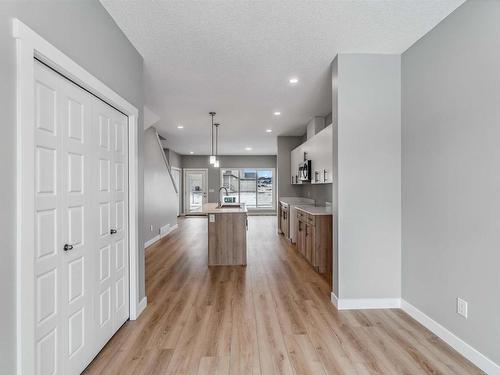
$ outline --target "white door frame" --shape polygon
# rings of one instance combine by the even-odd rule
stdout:
[[[172,165],[171,169],[176,171],[179,172],[179,186],[177,187],[178,191],[178,195],[179,199],[178,200],[178,204],[179,216],[182,215],[183,208],[182,206],[184,190],[183,185],[183,173],[182,168],[174,167]]]
[[[183,207],[184,215],[199,215],[202,213],[191,213],[187,212],[186,197],[186,172],[191,171],[202,171],[206,172],[205,186],[205,190],[207,195],[207,203],[208,201],[208,172],[208,168],[183,168],[183,192],[182,190]]]
[[[13,36],[16,40],[17,66],[17,145],[17,204],[16,241],[17,265],[16,271],[17,345],[17,374],[30,375],[35,373],[35,286],[33,281],[35,240],[34,215],[35,210],[34,193],[34,121],[34,67],[36,58],[119,110],[128,116],[129,180],[129,239],[129,311],[130,319],[135,320],[146,306],[146,298],[138,302],[139,285],[138,274],[138,205],[139,201],[138,158],[138,110],[119,95],[64,54],[19,20],[13,19]]]

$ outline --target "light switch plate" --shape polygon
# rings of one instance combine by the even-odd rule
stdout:
[[[213,222],[211,223],[215,222],[215,214],[209,214],[209,222]]]
[[[468,315],[468,303],[464,300],[460,298],[457,298],[457,313],[467,319]]]

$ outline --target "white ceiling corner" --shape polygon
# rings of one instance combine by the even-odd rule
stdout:
[[[277,135],[301,135],[308,120],[315,115],[326,115],[331,109],[331,84],[329,75],[330,63],[337,53],[391,53],[400,54],[465,1],[451,0],[310,1],[300,0],[248,1],[202,1],[100,0],[105,8],[144,58],[145,86],[145,105],[160,118],[155,125],[161,134],[168,138],[169,147],[180,153],[208,154],[210,145],[210,111],[217,111],[216,120],[221,123],[220,154],[275,154]],[[287,80],[296,75],[300,80],[298,86],[290,87]],[[283,114],[278,117],[271,115],[277,109]],[[248,146],[253,147],[250,153],[243,149]],[[266,133],[265,129],[273,129],[272,133]],[[176,129],[180,123],[185,129]]]
[[[160,117],[150,109],[146,106],[143,107],[144,124],[144,128],[145,130],[154,125],[160,120]]]

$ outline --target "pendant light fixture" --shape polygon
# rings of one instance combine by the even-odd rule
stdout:
[[[218,151],[218,128],[220,124],[218,123],[216,123],[214,124],[215,128],[215,163],[213,164],[215,168],[219,168],[220,164],[218,159],[217,161]]]
[[[211,152],[209,160],[210,164],[214,165],[216,162],[216,155],[214,152],[214,117],[216,114],[216,112],[209,112],[209,114],[211,117],[211,121],[212,125],[211,126]]]

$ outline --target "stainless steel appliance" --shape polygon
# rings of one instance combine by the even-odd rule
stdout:
[[[299,179],[303,182],[311,182],[312,169],[311,166],[311,160],[304,160],[306,161],[300,163],[299,166]]]

